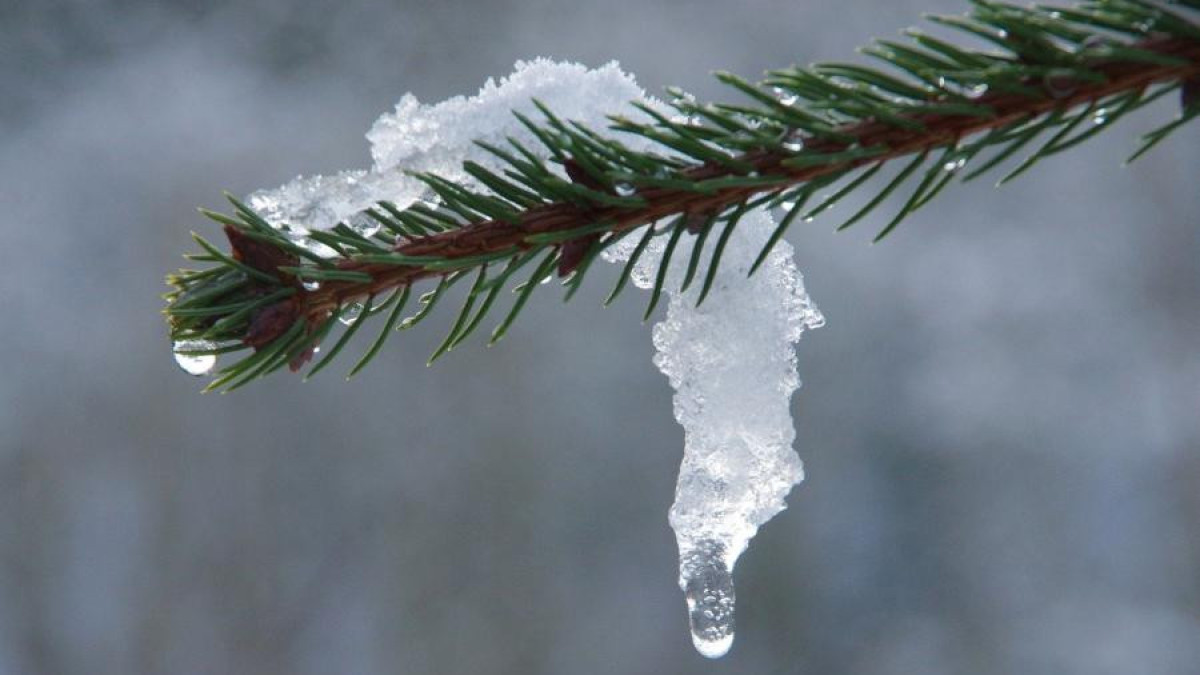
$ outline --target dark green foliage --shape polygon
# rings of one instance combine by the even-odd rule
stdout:
[[[1179,90],[1180,115],[1144,136],[1132,162],[1200,114],[1200,4],[1196,1],[1092,0],[1061,8],[973,0],[967,16],[929,16],[943,36],[909,29],[908,41],[880,40],[862,51],[888,70],[856,64],[821,64],[772,70],[758,85],[726,72],[716,75],[741,100],[705,104],[671,89],[669,110],[634,102],[636,112],[613,116],[610,129],[593,129],[559,117],[539,102],[540,119],[517,115],[542,148],[536,151],[511,138],[504,147],[478,143],[498,160],[499,170],[466,161],[472,185],[459,184],[430,173],[413,174],[428,187],[428,199],[402,206],[383,201],[364,213],[382,228],[369,238],[345,224],[308,235],[337,254],[327,259],[296,243],[232,196],[232,215],[202,211],[227,230],[230,254],[194,234],[202,252],[187,257],[210,267],[171,274],[167,313],[173,340],[204,340],[212,346],[187,352],[222,354],[253,347],[253,352],[218,371],[209,388],[233,389],[283,367],[302,368],[351,303],[363,303],[362,311],[309,371],[309,377],[328,366],[372,317],[385,316],[382,329],[350,372],[356,375],[379,353],[389,336],[420,323],[459,280],[473,276],[449,332],[436,347],[431,362],[460,344],[481,326],[507,287],[517,296],[490,336],[492,343],[504,337],[536,289],[559,272],[569,300],[577,293],[597,256],[643,224],[669,220],[669,225],[645,228],[605,305],[621,295],[631,271],[655,236],[668,236],[645,316],[652,315],[668,282],[686,289],[699,282],[698,303],[710,294],[725,247],[743,215],[760,205],[782,206],[786,212],[749,271],[755,273],[794,221],[815,218],[853,193],[863,193],[863,204],[839,229],[858,223],[896,195],[905,197],[874,240],[883,238],[957,179],[970,181],[1034,147],[1000,179],[1005,183],[1052,156],[1076,147],[1134,111]],[[695,238],[682,280],[668,280],[669,263],[684,237]],[[458,246],[456,236],[482,229],[497,233],[499,244]],[[415,284],[434,281],[413,315],[403,317]],[[874,179],[886,164],[903,157],[899,170],[879,185]],[[620,139],[632,137],[651,140],[653,151],[635,151]],[[955,33],[988,45],[984,50],[955,43]],[[513,287],[509,283],[537,257],[532,275]],[[556,214],[553,227],[536,225],[547,214]],[[656,208],[663,198],[675,210]]]

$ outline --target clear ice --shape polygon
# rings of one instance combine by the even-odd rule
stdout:
[[[786,494],[803,478],[802,464],[792,448],[794,433],[789,407],[791,395],[799,385],[793,347],[805,330],[822,325],[823,318],[807,296],[789,244],[781,240],[756,276],[747,280],[748,269],[776,225],[768,212],[749,212],[730,239],[710,295],[699,309],[694,306],[700,283],[683,294],[675,292],[696,237],[681,238],[671,263],[667,317],[654,327],[655,363],[675,388],[674,411],[685,432],[685,450],[670,519],[680,552],[680,585],[685,594],[694,646],[703,655],[714,659],[727,653],[735,637],[733,567],[759,527],[784,508]],[[462,184],[477,185],[460,167],[468,159],[500,172],[506,167],[473,142],[477,139],[502,147],[510,135],[544,158],[549,153],[511,112],[541,119],[531,99],[539,99],[561,116],[600,129],[608,125],[607,115],[619,111],[634,119],[646,117],[627,103],[639,99],[669,115],[671,111],[649,96],[613,62],[598,69],[541,59],[517,63],[515,72],[498,83],[490,79],[476,96],[427,105],[407,94],[368,131],[372,167],[328,176],[301,177],[277,189],[256,192],[248,197],[248,204],[303,245],[315,245],[305,236],[310,228],[329,228],[342,221],[355,228],[368,227],[358,213],[382,199],[402,206],[433,196],[404,170],[431,171]],[[635,285],[651,288],[666,237],[656,237],[632,273]],[[639,235],[634,233],[604,254],[612,262],[626,261]],[[650,149],[650,141],[627,134],[621,140],[633,149]]]
[[[774,219],[763,209],[746,214],[729,241],[708,299],[697,309],[698,283],[682,294],[675,290],[685,273],[695,237],[681,238],[671,260],[666,289],[671,294],[666,318],[654,327],[655,363],[675,388],[674,414],[685,430],[685,450],[669,519],[680,551],[680,587],[685,593],[695,649],[711,659],[724,655],[732,645],[735,625],[732,569],[758,528],[786,507],[784,498],[803,477],[802,463],[792,447],[795,435],[790,410],[790,396],[799,386],[794,346],[804,331],[822,326],[825,320],[804,290],[803,279],[795,265],[791,245],[781,240],[755,275],[747,280],[748,270],[775,227]],[[633,270],[632,281],[641,288],[652,288],[666,241],[656,236]],[[626,261],[640,235],[634,233],[604,254],[612,262]]]

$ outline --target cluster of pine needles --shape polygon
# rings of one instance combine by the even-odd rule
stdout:
[[[770,71],[758,84],[724,72],[716,76],[741,97],[734,103],[703,103],[669,89],[672,114],[635,102],[641,117],[612,116],[609,129],[596,129],[562,118],[539,103],[540,120],[517,115],[543,147],[531,148],[512,138],[505,147],[479,143],[505,167],[498,172],[469,161],[462,166],[478,185],[462,185],[429,173],[413,174],[427,185],[429,198],[403,205],[383,201],[363,213],[379,225],[367,230],[344,223],[305,235],[336,253],[320,256],[231,196],[232,213],[202,212],[223,227],[229,251],[195,234],[201,252],[184,256],[207,267],[181,270],[169,277],[166,312],[172,339],[183,356],[239,354],[217,372],[208,389],[232,390],[285,367],[315,375],[333,362],[365,325],[380,317],[378,334],[349,372],[354,376],[378,354],[390,336],[423,322],[457,284],[469,284],[454,321],[429,360],[442,356],[474,333],[509,289],[515,297],[490,336],[501,340],[541,283],[559,276],[568,300],[576,294],[598,254],[635,231],[640,238],[605,304],[619,297],[633,268],[654,237],[668,237],[645,315],[652,313],[666,283],[700,284],[699,302],[707,298],[726,245],[743,215],[758,207],[781,208],[784,214],[749,273],[754,274],[792,223],[815,218],[852,194],[870,195],[838,229],[857,224],[904,189],[908,193],[875,236],[879,241],[956,179],[968,181],[1007,165],[1001,184],[1088,140],[1129,114],[1169,94],[1179,95],[1179,115],[1143,136],[1128,161],[1134,161],[1200,113],[1200,1],[1097,0],[1061,7],[974,0],[966,16],[928,16],[942,34],[908,29],[905,40],[880,40],[860,51],[887,69],[858,64],[819,64]],[[682,236],[696,237],[683,279],[668,280],[666,270]],[[633,150],[621,140],[627,134],[653,141],[652,151]],[[340,323],[346,327],[318,356],[318,347]],[[885,180],[872,180],[895,162],[900,168]],[[414,286],[432,285],[414,299]]]

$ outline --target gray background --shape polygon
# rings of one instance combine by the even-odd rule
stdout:
[[[706,74],[718,67],[749,75],[794,62],[852,58],[854,47],[912,24],[921,10],[960,11],[958,0],[481,2],[185,3],[0,1],[0,554],[0,673],[975,673],[1200,673],[1200,211],[1197,124],[1133,168],[1120,168],[1136,133],[1175,113],[1170,100],[998,192],[986,181],[954,189],[877,247],[867,244],[882,215],[834,237],[832,217],[795,228],[791,236],[811,291],[830,321],[799,346],[804,387],[793,406],[809,477],[738,564],[739,638],[727,659],[708,663],[690,647],[667,515],[682,441],[634,294],[601,311],[601,278],[570,307],[543,293],[504,343],[487,351],[475,340],[429,370],[423,364],[450,317],[395,342],[357,382],[279,376],[230,396],[206,395],[172,364],[160,315],[162,278],[189,248],[188,229],[216,233],[193,209],[305,174],[366,165],[366,128],[409,89],[426,102],[475,91],[487,76],[507,74],[514,59],[543,55],[598,64],[617,58],[651,91],[677,83],[704,97],[723,95]]]

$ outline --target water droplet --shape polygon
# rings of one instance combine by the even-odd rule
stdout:
[[[959,171],[964,167],[967,161],[965,157],[958,157],[950,160],[943,164],[943,170],[949,173],[953,173]]]
[[[1107,121],[1108,115],[1108,110],[1105,108],[1099,108],[1093,113],[1092,122],[1095,125],[1102,125]]]
[[[346,306],[345,308],[339,316],[339,321],[348,326],[352,324],[361,314],[364,306],[360,303],[353,303]]]
[[[732,575],[724,558],[725,546],[710,540],[699,542],[697,547],[684,554],[681,560],[681,586],[684,590],[689,614],[689,621],[693,643],[699,653],[708,658],[718,658],[725,655],[733,644],[735,630],[734,609],[735,596]]]
[[[785,138],[782,147],[789,152],[801,152],[804,148],[804,140],[803,136],[797,133],[794,133]]]
[[[943,77],[939,77],[937,83],[939,88],[965,98],[974,98],[979,97],[987,93],[989,85],[985,84],[965,85],[955,81]]]
[[[798,101],[798,96],[791,92],[775,86],[772,91],[776,98],[778,99],[779,103],[785,106],[792,106]]]
[[[202,340],[180,340],[173,344],[174,358],[179,367],[187,373],[194,376],[202,376],[211,371],[216,362],[216,355],[193,353],[214,349],[215,345],[211,342]]]
[[[302,280],[301,284],[304,290],[311,292],[318,290],[321,286],[320,282],[315,280]]]
[[[779,207],[785,211],[789,212],[795,208],[796,204],[795,200],[787,200],[779,203]]]
[[[617,195],[623,197],[628,197],[634,195],[636,191],[635,187],[631,183],[622,183],[614,184],[614,189]]]

